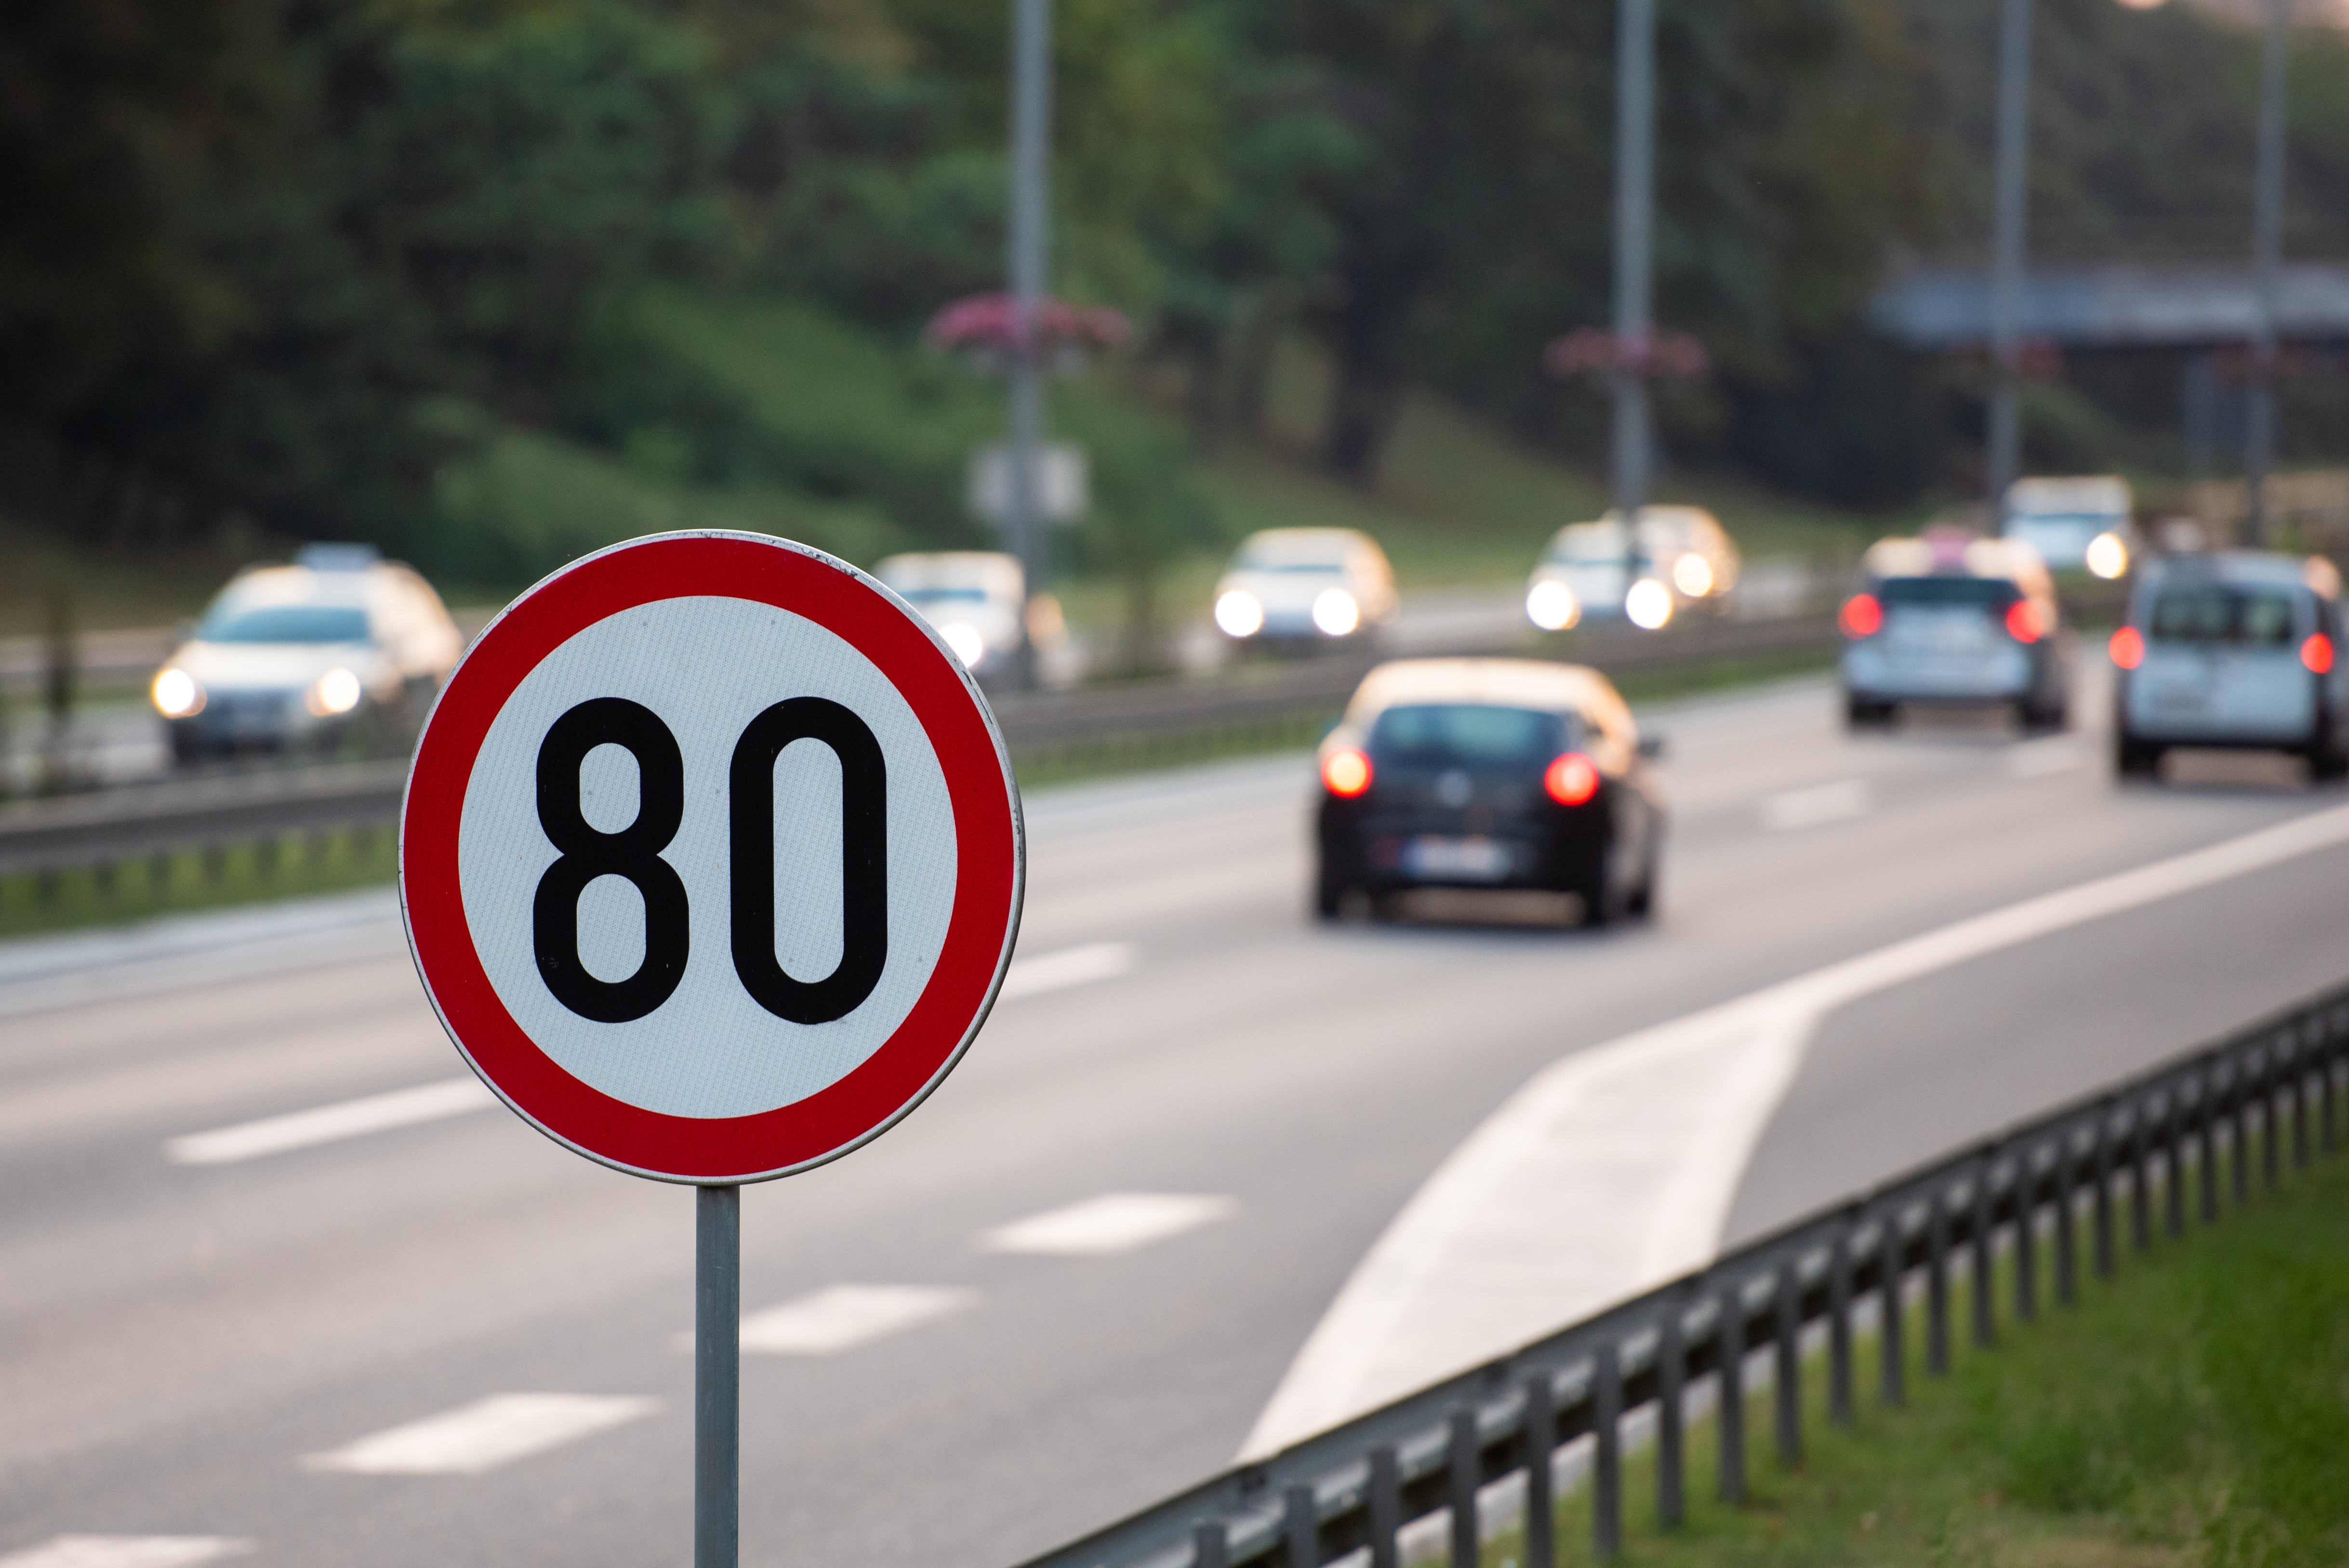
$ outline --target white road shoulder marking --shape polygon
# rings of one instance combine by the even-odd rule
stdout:
[[[477,1078],[468,1075],[172,1138],[163,1146],[167,1158],[178,1165],[204,1165],[231,1163],[465,1114],[498,1105],[495,1096]]]
[[[1009,970],[1000,991],[1000,1001],[1014,1001],[1125,975],[1138,968],[1139,953],[1133,943],[1102,941],[1015,960]]]
[[[303,1468],[316,1471],[392,1475],[477,1475],[567,1443],[590,1437],[652,1414],[660,1402],[647,1397],[527,1393],[496,1395],[449,1411],[364,1438],[340,1449],[304,1458]]]
[[[1774,831],[1798,830],[1864,815],[1873,805],[1873,792],[1867,780],[1848,779],[1797,789],[1766,797],[1759,805],[1763,826]]]
[[[2086,740],[2077,735],[2060,735],[2017,744],[2007,751],[2004,769],[2010,779],[2031,780],[2086,769],[2095,760]]]
[[[1820,1019],[1854,1000],[2044,936],[2349,843],[2349,807],[2336,807],[2186,854],[2020,902],[1826,967],[1724,1004],[1570,1055],[1539,1073],[1481,1125],[1413,1197],[1362,1261],[1307,1341],[1240,1452],[1243,1459],[1260,1458],[1440,1378],[1506,1353],[1629,1296],[1710,1262],[1751,1153],[1795,1075]]]
[[[254,1544],[250,1540],[203,1536],[145,1536],[70,1534],[57,1536],[42,1544],[0,1557],[0,1568],[192,1568],[251,1552]]]
[[[1128,1252],[1222,1219],[1235,1208],[1234,1200],[1225,1196],[1110,1193],[982,1233],[980,1246],[997,1252],[1070,1256],[1106,1256]]]
[[[740,1349],[744,1355],[822,1355],[846,1351],[965,1309],[978,1301],[978,1292],[956,1287],[843,1284],[829,1287],[744,1317],[740,1325]]]

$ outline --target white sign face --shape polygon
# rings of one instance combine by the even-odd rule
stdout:
[[[403,835],[403,895],[420,970],[453,1036],[491,1085],[541,1128],[594,1157],[643,1174],[700,1181],[757,1179],[832,1158],[902,1116],[953,1065],[991,1002],[1016,929],[1021,871],[1016,800],[993,723],[959,664],[917,617],[862,575],[816,553],[753,535],[659,535],[593,556],[533,589],[488,631],[452,680],[420,746]]]

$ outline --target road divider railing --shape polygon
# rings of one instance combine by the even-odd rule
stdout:
[[[1667,1530],[1683,1519],[1691,1417],[1709,1407],[1723,1500],[1744,1501],[1749,1475],[1748,1394],[1769,1385],[1769,1441],[1782,1465],[1800,1462],[1806,1420],[1801,1360],[1812,1345],[1826,1355],[1825,1418],[1852,1422],[1873,1360],[1870,1396],[1889,1407],[1905,1403],[1909,1332],[1921,1333],[1926,1374],[1946,1374],[1959,1337],[1985,1348],[2006,1328],[2076,1300],[2084,1275],[2113,1277],[2121,1257],[2210,1224],[2342,1140],[2342,1101],[2349,1070],[2349,987],[2291,1008],[2218,1043],[1864,1192],[1724,1256],[1709,1267],[1260,1460],[1242,1464],[1092,1535],[1030,1561],[1029,1568],[1313,1568],[1366,1549],[1371,1568],[1399,1568],[1404,1527],[1447,1514],[1448,1563],[1476,1568],[1485,1531],[1479,1492],[1504,1481],[1519,1487],[1524,1568],[1554,1568],[1560,1471],[1588,1485],[1592,1552],[1603,1560],[1621,1552],[1625,1524],[1622,1463],[1627,1425],[1636,1419],[1654,1442],[1655,1519]]]

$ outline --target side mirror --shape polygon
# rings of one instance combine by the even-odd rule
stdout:
[[[1641,758],[1652,761],[1660,759],[1666,753],[1666,738],[1660,736],[1644,736],[1637,742],[1637,753]]]

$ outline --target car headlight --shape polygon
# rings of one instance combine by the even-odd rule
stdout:
[[[2098,535],[2086,546],[2084,563],[2090,573],[2100,578],[2110,580],[2123,576],[2128,569],[2129,553],[2126,543],[2117,533],[2108,531]]]
[[[1644,629],[1660,629],[1669,622],[1672,612],[1671,591],[1661,582],[1651,576],[1635,582],[1625,597],[1625,615],[1633,624]]]
[[[978,628],[967,623],[954,622],[940,628],[940,636],[965,667],[974,666],[986,653],[986,642],[983,635]]]
[[[1360,625],[1360,608],[1354,597],[1343,589],[1334,587],[1322,590],[1312,602],[1311,614],[1314,624],[1324,635],[1340,638],[1351,632]]]
[[[1227,635],[1236,638],[1250,637],[1262,628],[1264,618],[1262,605],[1253,595],[1236,589],[1225,593],[1218,597],[1214,607],[1214,618],[1218,628]]]
[[[312,714],[322,718],[346,713],[357,707],[364,694],[364,689],[357,676],[347,669],[336,668],[321,676],[308,690],[305,697],[305,706]]]
[[[1579,620],[1580,607],[1568,584],[1552,579],[1535,583],[1527,593],[1526,607],[1528,618],[1537,626],[1547,630],[1562,630],[1572,627]]]
[[[1703,597],[1711,592],[1714,585],[1714,575],[1708,562],[1700,556],[1691,554],[1681,556],[1674,566],[1672,572],[1673,583],[1684,596],[1692,598]]]
[[[175,668],[166,668],[159,672],[152,682],[150,697],[158,711],[167,718],[177,719],[191,717],[202,711],[207,702],[207,694],[202,685],[187,671]]]

